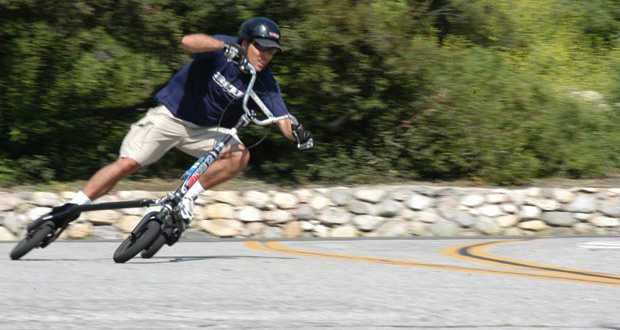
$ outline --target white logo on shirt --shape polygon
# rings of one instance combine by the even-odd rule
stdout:
[[[225,92],[235,99],[239,99],[243,96],[243,92],[242,92],[229,82],[226,79],[220,72],[216,72],[213,76],[213,80],[221,87],[222,87]]]

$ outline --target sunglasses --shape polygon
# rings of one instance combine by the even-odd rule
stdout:
[[[274,55],[277,51],[278,49],[275,47],[266,47],[262,46],[255,41],[253,41],[252,44],[261,52],[266,52],[271,55]]]

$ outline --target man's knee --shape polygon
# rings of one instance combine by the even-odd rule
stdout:
[[[141,167],[139,163],[136,161],[130,158],[126,157],[121,157],[114,163],[117,168],[122,172],[128,174],[134,173],[136,171]]]
[[[236,144],[229,147],[226,153],[227,158],[229,158],[233,163],[237,165],[238,169],[243,169],[248,164],[250,157],[250,152],[245,146],[240,144]]]

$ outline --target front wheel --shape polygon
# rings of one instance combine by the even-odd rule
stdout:
[[[146,249],[142,251],[141,256],[143,258],[147,259],[153,257],[166,243],[166,238],[165,234],[158,236],[154,242]]]
[[[130,235],[117,249],[114,254],[113,258],[116,263],[123,263],[129,260],[135,256],[141,251],[148,247],[160,234],[160,228],[161,226],[159,222],[155,220],[149,220],[142,229],[138,231],[136,235]]]
[[[47,221],[42,224],[31,234],[27,234],[22,241],[20,241],[10,254],[11,260],[16,260],[20,258],[36,247],[38,247],[47,239],[52,236],[55,231],[55,226],[53,221]]]

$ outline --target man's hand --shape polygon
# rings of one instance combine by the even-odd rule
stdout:
[[[246,52],[241,46],[235,43],[229,42],[225,42],[223,47],[224,55],[229,61],[234,63],[241,68],[243,68],[247,62]]]
[[[313,147],[313,139],[314,141],[313,135],[310,131],[304,130],[301,124],[297,125],[293,124],[292,126],[292,130],[298,149],[308,149]]]

